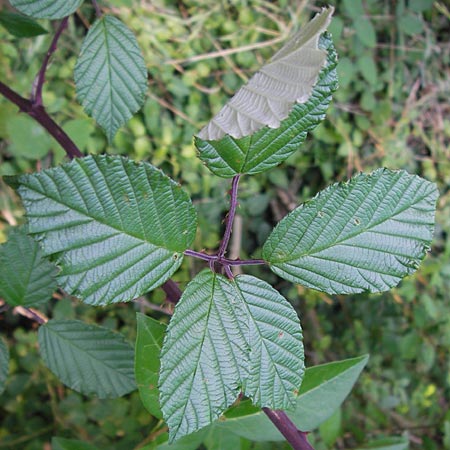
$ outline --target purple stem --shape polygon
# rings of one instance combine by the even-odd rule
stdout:
[[[307,438],[307,433],[301,431],[297,429],[295,425],[284,411],[278,410],[272,410],[268,408],[262,408],[264,412],[274,424],[287,440],[294,450],[315,450],[308,441]]]
[[[98,17],[99,19],[102,15],[102,13],[97,1],[96,0],[92,0],[92,3],[94,7],[97,19]]]
[[[177,284],[177,283],[170,279],[169,279],[161,286],[165,293],[166,293],[167,299],[170,303],[176,304],[179,300],[181,298],[182,292],[179,288]]]
[[[35,107],[42,106],[42,91],[43,85],[45,81],[45,75],[48,65],[50,59],[52,55],[57,49],[57,43],[63,31],[67,28],[69,17],[65,17],[61,22],[53,38],[49,48],[39,71],[34,81],[30,100]]]
[[[201,252],[199,252],[192,250],[187,249],[184,253],[186,256],[190,256],[198,258],[207,261],[212,262],[216,261],[224,265],[234,266],[247,265],[261,265],[266,264],[266,261],[262,259],[258,259],[242,260],[238,259],[232,260],[224,257],[220,258],[219,255],[211,255]]]
[[[226,227],[224,235],[219,248],[218,255],[219,259],[223,258],[226,252],[229,242],[231,236],[232,228],[236,211],[237,205],[237,197],[239,180],[241,175],[237,174],[239,175],[234,176],[232,181],[232,185],[230,193],[230,209],[226,219]]]

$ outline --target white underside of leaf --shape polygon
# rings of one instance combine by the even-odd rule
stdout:
[[[309,99],[311,92],[326,61],[326,52],[318,47],[319,37],[326,29],[331,20],[334,8],[325,9],[304,27],[273,56],[269,63],[264,66],[242,87],[237,92],[219,112],[198,134],[201,139],[208,140],[217,140],[228,134],[235,138],[240,138],[252,134],[265,126],[277,128],[282,120],[286,119],[295,103],[304,103]]]

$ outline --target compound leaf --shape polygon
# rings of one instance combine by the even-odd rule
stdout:
[[[137,334],[135,350],[135,376],[141,399],[143,404],[152,415],[158,418],[162,418],[162,413],[159,406],[159,400],[158,379],[160,367],[160,352],[166,328],[166,325],[152,318],[137,312]]]
[[[300,324],[293,308],[279,293],[266,283],[251,276],[238,276],[232,280],[205,270],[190,283],[176,308],[164,342],[161,359],[160,389],[161,409],[168,424],[171,439],[175,439],[208,425],[222,414],[236,399],[241,389],[258,405],[278,409],[293,408],[303,374],[303,350]]]
[[[43,27],[33,20],[28,17],[18,14],[5,11],[0,11],[0,24],[10,33],[15,36],[20,38],[25,37],[32,37],[48,33]]]
[[[336,68],[337,62],[337,55],[330,36],[326,33],[320,37],[319,47],[327,52],[326,64],[320,71],[318,80],[306,101],[295,105],[287,118],[281,121],[278,128],[265,127],[248,136],[237,138],[227,135],[221,139],[209,141],[196,136],[195,143],[199,151],[199,156],[206,164],[209,169],[218,176],[228,178],[240,173],[256,174],[265,171],[283,162],[293,153],[297,151],[306,138],[308,132],[314,129],[325,117],[326,111],[331,101],[332,94],[338,87]]]
[[[10,0],[11,5],[21,12],[32,17],[45,19],[61,19],[71,14],[77,10],[84,0]]]
[[[116,132],[143,104],[147,87],[147,71],[141,51],[134,35],[120,20],[111,16],[105,15],[93,24],[84,40],[75,68],[75,79],[77,96],[87,113],[95,119],[105,131],[109,140],[111,142]]]
[[[296,312],[287,300],[267,283],[254,277],[243,275],[235,277],[235,288],[241,297],[247,312],[246,322],[249,328],[247,335],[248,345],[250,349],[249,362],[249,372],[245,387],[244,393],[253,400],[255,405],[268,407],[274,409],[288,409],[295,406],[295,402],[304,372],[304,358],[301,327]]]
[[[403,277],[415,271],[428,250],[431,242],[434,225],[435,206],[438,193],[436,185],[404,171],[394,171],[379,169],[370,174],[357,175],[345,183],[337,183],[324,190],[311,200],[293,211],[281,221],[270,235],[263,248],[263,258],[270,263],[270,268],[279,276],[293,282],[331,294],[346,294],[366,291],[373,292],[385,291],[398,284]]]
[[[176,307],[168,328],[161,353],[160,392],[161,409],[169,428],[170,441],[191,433],[209,424],[220,416],[236,399],[240,391],[246,368],[241,366],[246,364],[248,352],[238,316],[245,314],[240,300],[225,278],[209,271],[203,271],[190,282]]]
[[[39,328],[38,338],[41,355],[46,366],[67,386],[76,391],[86,395],[95,395],[101,398],[113,398],[122,396],[136,389],[134,377],[134,353],[132,347],[121,335],[106,328],[95,325],[90,325],[77,320],[51,320]]]
[[[57,287],[56,276],[58,271],[56,266],[44,257],[38,243],[28,236],[23,229],[15,229],[9,234],[8,241],[4,244],[0,246],[0,296],[9,304],[13,306],[33,306],[48,301],[52,296]]]
[[[2,394],[5,388],[5,385],[8,374],[9,368],[9,351],[7,346],[3,340],[4,339],[0,338],[0,394]]]
[[[45,254],[53,256],[61,267],[59,282],[65,290],[91,304],[100,305],[131,300],[165,282],[180,266],[184,251],[193,241],[196,229],[196,213],[189,198],[179,185],[166,176],[161,171],[146,163],[139,164],[124,158],[101,155],[77,159],[58,167],[8,180],[13,185],[19,184],[18,191],[22,198],[29,221],[29,232],[40,240]]]
[[[368,355],[316,366],[306,369],[304,377],[296,403],[295,410],[287,413],[299,430],[306,431],[314,430],[337,410],[348,395],[368,360]],[[243,401],[237,406],[232,408],[225,413],[225,417],[216,425],[247,439],[258,441],[277,441],[284,440],[283,436],[262,411],[250,405],[250,401]]]

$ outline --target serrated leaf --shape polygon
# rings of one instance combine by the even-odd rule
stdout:
[[[9,234],[8,241],[4,244],[0,246],[0,296],[9,304],[13,306],[34,306],[47,301],[51,299],[52,295],[57,288],[56,277],[58,271],[56,266],[45,258],[37,242],[27,235],[23,229],[15,229]]]
[[[18,191],[22,198],[29,221],[29,231],[42,242],[44,254],[53,256],[61,268],[59,283],[68,293],[80,297],[87,303],[100,305],[131,300],[164,283],[180,266],[184,251],[193,241],[196,229],[196,213],[188,196],[180,186],[148,163],[137,163],[124,158],[101,155],[76,159],[59,167],[20,177],[12,182],[20,185]]]
[[[248,316],[243,318],[249,329],[247,337],[250,350],[249,361],[249,373],[245,385],[244,393],[253,400],[254,404],[275,409],[288,409],[294,406],[304,372],[304,359],[301,328],[296,312],[287,300],[267,283],[252,276],[243,275],[235,277],[235,288],[242,300]]]
[[[270,263],[270,268],[279,276],[293,282],[331,294],[341,294],[385,291],[398,284],[402,278],[416,270],[429,249],[434,227],[435,206],[438,193],[436,185],[414,175],[401,171],[394,172],[386,169],[380,169],[370,174],[360,174],[345,183],[337,183],[324,190],[311,200],[293,211],[280,222],[269,237],[263,248],[263,258]]]
[[[334,8],[325,9],[297,33],[248,81],[222,109],[199,133],[199,137],[204,140],[218,140],[227,134],[237,139],[254,133],[265,126],[273,128],[279,127],[281,121],[288,116],[295,102],[304,103],[310,96],[313,87],[316,83],[319,73],[326,60],[326,52],[318,48],[318,40],[329,24]]]
[[[53,437],[51,442],[52,450],[98,450],[98,448],[93,445],[79,440],[62,438],[63,437]]]
[[[217,175],[226,178],[241,173],[253,174],[262,172],[271,168],[286,160],[291,154],[297,151],[306,138],[308,132],[312,131],[325,117],[326,111],[331,101],[332,94],[338,87],[336,68],[337,62],[337,55],[330,36],[326,33],[319,39],[319,47],[327,52],[326,65],[321,69],[317,82],[314,86],[311,94],[306,101],[295,105],[287,118],[281,122],[278,128],[265,127],[251,135],[238,139],[228,135],[217,141],[209,141],[196,137],[195,144],[199,151],[199,156],[211,171]]]
[[[295,410],[287,414],[300,431],[312,431],[327,419],[337,410],[348,395],[368,360],[368,355],[307,368],[305,374],[296,403]],[[250,401],[245,401],[230,409],[225,415],[225,420],[221,420],[217,425],[244,438],[256,441],[279,441],[285,439],[279,431],[262,411],[250,405]]]
[[[135,350],[135,376],[141,400],[146,409],[154,416],[158,418],[162,418],[162,413],[159,406],[159,400],[158,379],[160,367],[160,351],[166,329],[166,325],[154,319],[143,314],[137,313],[137,334]]]
[[[90,325],[77,320],[50,320],[39,328],[38,338],[41,355],[46,366],[67,386],[76,391],[86,395],[95,395],[101,398],[113,398],[122,396],[136,389],[134,377],[134,353],[132,347],[121,335],[106,328],[95,325]]]
[[[29,16],[37,18],[58,19],[63,18],[71,14],[77,10],[84,0],[10,0],[11,5],[21,12]]]
[[[5,388],[5,385],[9,370],[9,351],[7,346],[3,340],[4,339],[0,338],[0,394],[2,394]]]
[[[229,283],[222,277],[209,271],[203,271],[189,283],[176,307],[168,328],[161,353],[160,390],[160,399],[161,409],[169,428],[170,441],[191,433],[209,424],[216,419],[236,400],[241,388],[248,352],[238,316],[244,314],[242,304]]]
[[[20,38],[27,37],[33,37],[44,34],[48,32],[43,27],[33,20],[28,17],[18,14],[5,11],[0,11],[0,24],[10,33],[15,36]]]
[[[74,71],[77,96],[87,114],[91,115],[104,130],[110,143],[118,129],[129,120],[132,116],[143,104],[147,87],[147,71],[141,51],[134,35],[121,21],[112,16],[104,15],[93,24],[84,40]]]
[[[161,355],[160,391],[161,409],[168,424],[171,439],[177,439],[209,424],[220,416],[236,399],[241,389],[258,405],[278,409],[288,408],[294,405],[303,374],[303,350],[300,324],[293,308],[281,295],[266,283],[251,276],[238,276],[232,281],[209,271],[203,271],[188,286],[176,308],[168,329]]]

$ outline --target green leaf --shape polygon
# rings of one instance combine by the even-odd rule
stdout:
[[[206,431],[206,436],[204,439],[203,443],[207,450],[237,450],[241,449],[241,439],[238,435],[230,433],[229,431],[221,427],[216,424],[212,424]]]
[[[360,174],[345,183],[337,183],[324,190],[311,200],[293,211],[280,222],[269,237],[263,248],[263,258],[270,263],[270,268],[278,275],[290,281],[331,294],[359,293],[364,291],[375,292],[385,291],[398,284],[403,277],[414,272],[428,251],[433,235],[435,207],[438,194],[436,185],[414,175],[401,171],[394,172],[386,169],[380,169],[370,174]]]
[[[86,395],[95,395],[101,398],[113,398],[122,396],[136,389],[134,377],[134,353],[132,347],[121,335],[106,328],[95,325],[89,325],[77,320],[51,320],[39,328],[38,338],[41,355],[46,366],[67,386],[76,391]]]
[[[296,102],[303,103],[309,99],[313,87],[316,83],[320,72],[326,61],[326,53],[318,47],[319,37],[326,29],[331,20],[334,8],[325,9],[297,33],[240,89],[236,93],[213,119],[202,129],[198,135],[203,140],[219,140],[227,134],[235,138],[239,138],[250,135],[264,127],[278,128],[281,121],[287,117]]]
[[[51,442],[52,450],[97,450],[97,448],[91,444],[78,440],[62,438],[63,437],[53,437]]]
[[[5,385],[9,370],[9,353],[8,348],[3,339],[1,337],[0,339],[0,394],[2,394],[5,388]]]
[[[14,229],[9,235],[8,241],[4,244],[0,246],[0,296],[9,304],[13,306],[34,306],[49,300],[57,287],[56,276],[58,271],[55,265],[49,261],[45,259],[39,246],[23,229]]]
[[[58,19],[63,18],[71,14],[77,10],[84,0],[10,0],[11,5],[21,12],[29,16],[37,18]]]
[[[364,447],[356,450],[370,450],[368,449],[375,450],[409,450],[409,442],[406,438],[400,437],[393,437],[391,438],[387,438],[379,439],[368,444]]]
[[[160,367],[160,352],[166,328],[166,325],[155,320],[143,314],[137,313],[137,336],[135,350],[135,375],[137,384],[142,402],[148,411],[154,416],[158,418],[162,418],[162,413],[159,406],[159,400],[158,379]]]
[[[171,440],[181,437],[207,425],[220,416],[236,399],[241,389],[258,405],[279,409],[293,407],[303,375],[303,350],[300,324],[293,308],[281,295],[266,283],[251,276],[238,276],[232,281],[206,270],[199,274],[188,286],[176,308],[168,329],[161,355],[160,389],[161,409],[168,424]]]
[[[33,37],[47,33],[47,30],[33,20],[27,17],[20,14],[13,13],[5,11],[0,11],[0,24],[10,33],[15,36],[20,38],[27,37]]]
[[[361,43],[367,47],[372,48],[376,47],[376,33],[372,23],[368,17],[359,17],[354,20],[354,26],[357,37]]]
[[[67,292],[83,299],[86,303],[100,305],[131,300],[165,282],[180,266],[184,252],[193,241],[196,229],[196,213],[188,196],[179,185],[166,176],[161,171],[146,163],[139,164],[124,158],[101,155],[76,159],[59,167],[20,177],[8,182],[20,185],[18,191],[22,198],[29,221],[29,232],[41,240],[45,255],[54,255],[61,268],[59,282]]]
[[[180,439],[173,443],[169,444],[168,439],[168,433],[166,433],[167,439],[166,441],[160,444],[155,447],[153,443],[141,449],[144,450],[197,450],[201,444],[205,436],[205,430],[201,430],[191,434]]]
[[[288,412],[288,415],[298,428],[303,431],[312,431],[327,419],[337,410],[348,395],[368,360],[368,355],[364,356],[307,368],[305,374],[296,403],[296,409],[292,412]],[[231,432],[250,440],[261,441],[279,441],[285,439],[263,412],[251,406],[249,401],[245,401],[232,408],[225,414],[226,420],[221,421],[217,424]]]
[[[147,71],[141,51],[134,35],[120,20],[111,16],[105,15],[93,24],[84,40],[74,71],[77,96],[87,114],[91,115],[105,131],[110,142],[112,141],[116,132],[143,104],[147,87]]]
[[[327,57],[325,66],[321,70],[310,95],[302,102],[295,105],[287,118],[281,121],[278,128],[265,127],[251,135],[238,139],[228,135],[217,141],[207,141],[199,137],[195,137],[195,144],[198,148],[200,157],[211,171],[220,177],[231,177],[239,173],[255,174],[269,169],[281,163],[297,150],[306,138],[308,132],[313,130],[325,117],[326,111],[330,103],[332,94],[338,87],[336,71],[337,57],[330,35],[324,33],[319,42],[319,48],[326,52]]]

